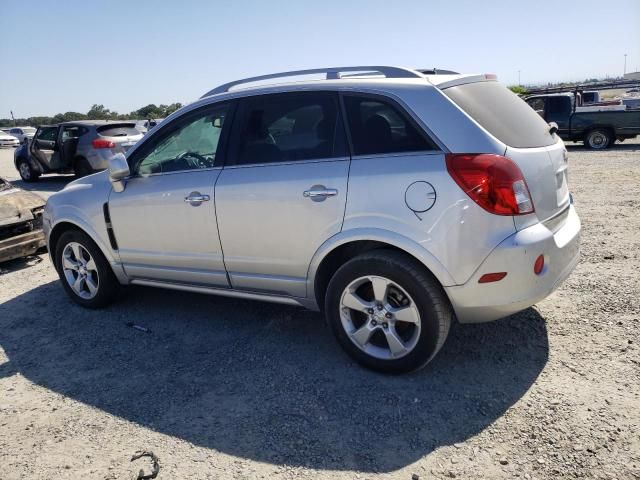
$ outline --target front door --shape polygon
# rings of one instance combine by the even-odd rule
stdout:
[[[42,164],[50,169],[55,168],[58,163],[58,159],[60,154],[57,145],[58,132],[59,128],[58,126],[43,126],[38,129],[31,144],[31,154]]]
[[[306,279],[308,267],[315,252],[328,238],[340,232],[344,215],[349,165],[343,126],[339,112],[337,94],[325,92],[306,92],[256,96],[243,99],[239,104],[226,162],[215,189],[216,207],[226,268],[233,288],[302,297],[306,296]]]
[[[229,109],[229,104],[206,107],[186,114],[174,120],[155,133],[134,152],[129,159],[132,176],[127,182],[124,191],[111,193],[109,200],[110,215],[121,261],[128,276],[132,279],[152,280],[183,284],[228,287],[216,221],[214,201],[214,186],[222,169],[215,160],[222,154],[222,139],[226,131],[225,122]]]

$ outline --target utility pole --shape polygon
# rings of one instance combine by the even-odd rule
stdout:
[[[14,115],[12,109],[10,112],[14,125],[14,127],[17,126],[16,123]]]
[[[521,78],[520,76],[521,72],[522,71],[518,70],[518,86],[521,86]]]
[[[624,64],[623,79],[626,74],[626,67],[627,59],[627,55],[625,52],[624,57]]]

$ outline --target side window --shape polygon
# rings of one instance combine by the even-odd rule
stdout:
[[[150,174],[209,168],[213,167],[218,150],[221,134],[229,106],[225,105],[215,107],[211,109],[197,111],[177,119],[156,135],[149,140],[135,156],[134,163],[134,171],[140,174]]]
[[[62,137],[62,142],[70,139],[76,139],[83,135],[88,130],[84,127],[78,126],[67,126],[63,128]]]
[[[543,98],[537,97],[539,98],[535,98],[528,100],[527,101],[527,102],[531,107],[537,113],[543,118],[545,118],[545,99]]]
[[[547,113],[549,114],[569,112],[570,108],[570,98],[566,96],[557,96],[555,97],[549,97],[547,103]]]
[[[55,142],[57,138],[58,127],[42,127],[39,132],[38,135],[37,139],[39,140],[48,141],[53,141]]]
[[[432,141],[413,124],[406,113],[401,111],[389,102],[373,97],[345,95],[344,99],[353,146],[355,155],[364,155],[432,150],[439,149]]]
[[[236,148],[235,157],[237,164],[255,164],[333,158],[347,155],[343,127],[339,120],[339,112],[337,94],[323,92],[295,93],[267,95],[247,98],[242,101],[239,113],[238,127],[234,135]]]
[[[14,128],[10,130],[10,133],[13,134],[20,134],[22,133],[20,129],[16,128]]]

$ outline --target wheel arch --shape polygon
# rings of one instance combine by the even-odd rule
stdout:
[[[442,264],[427,250],[412,240],[390,231],[373,229],[362,229],[349,232],[343,232],[329,239],[318,249],[311,262],[307,277],[307,297],[316,301],[317,308],[322,310],[324,303],[324,298],[329,281],[337,269],[348,260],[364,252],[380,249],[388,249],[401,252],[411,257],[425,267],[443,287],[456,284],[454,279]]]
[[[127,283],[126,276],[118,260],[114,254],[96,233],[96,232],[87,225],[74,219],[65,219],[57,222],[53,225],[47,237],[47,246],[50,258],[55,267],[54,253],[58,242],[63,233],[73,230],[82,232],[89,236],[96,245],[107,260],[116,276],[121,283]]]
[[[610,140],[613,142],[616,138],[616,132],[614,126],[610,125],[601,125],[595,124],[590,126],[584,131],[583,138],[586,142],[590,133],[600,130],[608,132],[610,135]]]

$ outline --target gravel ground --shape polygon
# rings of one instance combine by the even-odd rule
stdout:
[[[379,375],[355,366],[339,349],[318,314],[291,307],[143,288],[130,288],[116,305],[104,311],[86,311],[69,302],[45,254],[3,264],[0,278],[0,480],[61,478],[126,479],[151,466],[147,459],[129,461],[137,450],[151,450],[160,457],[160,479],[347,478],[462,478],[466,479],[537,478],[640,479],[640,306],[640,215],[640,144],[624,144],[602,154],[571,147],[570,183],[583,226],[581,263],[560,290],[536,306],[507,319],[483,325],[455,326],[439,356],[424,371],[399,377]],[[58,188],[68,179],[53,179],[37,184],[34,189],[45,194]],[[16,178],[6,151],[0,153],[0,174]],[[126,326],[130,321],[150,329],[149,334]]]

